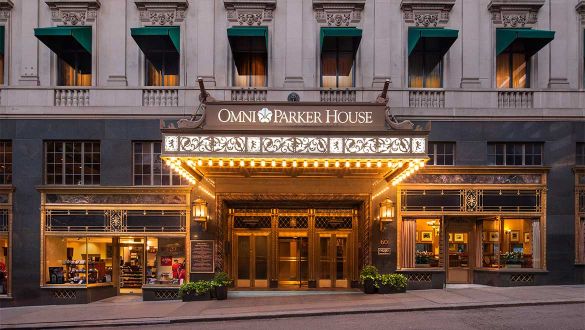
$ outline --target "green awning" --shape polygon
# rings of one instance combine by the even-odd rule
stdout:
[[[92,32],[91,27],[87,26],[75,27],[68,27],[62,26],[60,27],[36,28],[34,30],[35,36],[62,59],[72,66],[76,67],[85,72],[91,72]]]
[[[5,52],[5,26],[0,26],[0,54],[4,54]]]
[[[362,37],[362,30],[354,27],[323,27],[320,31],[320,38],[321,52],[326,51],[351,51],[355,57]]]
[[[176,26],[162,27],[152,27],[135,28],[131,28],[131,35],[138,45],[141,50],[146,54],[153,52],[169,51],[180,52],[180,27]]]
[[[553,31],[528,29],[519,28],[517,29],[496,29],[496,56],[506,51],[523,51],[529,56],[533,55],[554,39],[555,32]]]
[[[420,51],[437,52],[443,55],[446,53],[458,37],[458,30],[441,28],[420,28],[410,27],[408,30],[408,56],[415,50]]]
[[[268,28],[265,26],[258,26],[256,27],[232,27],[227,29],[227,35],[233,53],[240,52],[267,53],[268,45]]]

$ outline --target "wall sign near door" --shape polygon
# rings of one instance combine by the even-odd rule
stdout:
[[[387,247],[379,247],[378,250],[378,255],[391,255],[391,248]]]
[[[214,273],[215,251],[215,246],[213,240],[191,240],[191,273]]]

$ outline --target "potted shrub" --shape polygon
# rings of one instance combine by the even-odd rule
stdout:
[[[378,289],[378,293],[383,294],[387,294],[391,293],[391,275],[389,274],[380,274],[376,283],[376,285]]]
[[[393,273],[395,274],[389,274],[388,278],[388,282],[390,287],[390,293],[402,293],[406,292],[407,285],[408,281],[407,277],[405,275],[401,274]]]
[[[216,273],[212,281],[213,288],[215,295],[214,293],[215,298],[219,300],[223,300],[227,299],[228,291],[228,286],[230,286],[232,282],[227,273],[223,272],[218,272],[220,273]]]
[[[179,296],[184,302],[191,301],[195,301],[210,300],[211,296],[210,292],[212,288],[211,282],[209,281],[200,280],[200,281],[191,282],[183,284],[179,289]]]
[[[420,251],[416,251],[415,267],[430,267],[430,263],[433,256],[433,252]]]
[[[506,268],[521,268],[522,266],[523,261],[523,257],[522,253],[518,252],[506,252],[502,254],[501,255],[501,263],[505,265]]]
[[[363,268],[360,273],[360,280],[363,285],[364,293],[368,294],[372,294],[376,292],[376,287],[377,283],[376,282],[378,278],[379,274],[377,268],[371,265],[368,265]]]

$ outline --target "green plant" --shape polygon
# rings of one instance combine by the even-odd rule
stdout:
[[[433,256],[433,254],[432,252],[422,251],[416,251],[416,264],[428,264],[430,263]]]
[[[360,273],[360,280],[362,284],[363,282],[367,280],[371,280],[375,282],[378,279],[379,273],[376,267],[371,265],[368,265],[363,268]]]
[[[501,263],[506,264],[521,264],[523,261],[523,254],[520,252],[506,252],[501,254],[500,259],[501,257]]]
[[[211,281],[213,286],[217,287],[226,286],[226,287],[231,285],[232,281],[229,277],[227,273],[223,272],[219,272],[217,273],[216,273],[212,281]]]
[[[392,287],[396,289],[402,289],[406,288],[408,280],[406,276],[402,274],[398,274],[394,273],[395,274],[386,274],[381,276],[383,276],[387,275],[386,278],[381,280],[383,285],[384,284],[388,284]]]
[[[183,284],[179,289],[179,297],[182,298],[186,295],[189,295],[194,293],[197,295],[201,295],[206,293],[210,291],[212,287],[212,281],[209,281],[201,280],[199,281],[191,282]]]

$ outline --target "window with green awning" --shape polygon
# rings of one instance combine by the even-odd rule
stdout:
[[[131,28],[131,35],[143,53],[146,59],[145,64],[145,86],[176,86],[179,84],[180,50],[180,27],[176,26],[167,26],[165,27],[153,26],[137,28]]]
[[[408,32],[408,57],[409,87],[416,88],[441,88],[443,80],[443,58],[452,45],[458,37],[458,30],[441,28],[425,28],[409,27]]]
[[[5,26],[0,26],[0,84],[4,84],[4,78],[5,58],[4,56],[5,52]]]
[[[325,27],[320,29],[321,65],[321,87],[327,87],[334,88],[353,87],[355,83],[354,74],[354,67],[355,59],[362,37],[362,30],[354,27]]]
[[[237,87],[263,87],[267,85],[268,39],[268,29],[266,26],[246,27],[241,27],[232,27],[227,29],[227,35],[232,53],[234,64],[233,81],[233,85]]]

